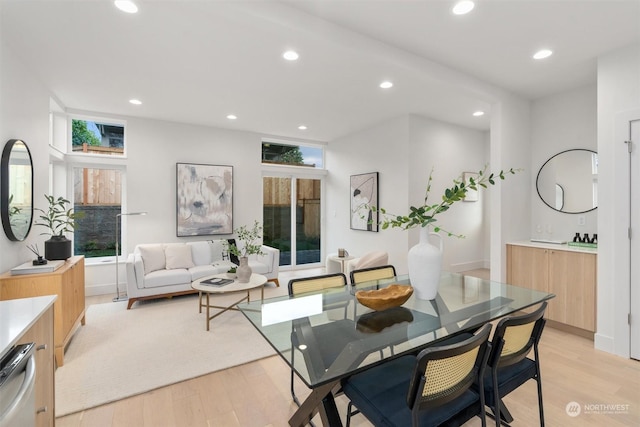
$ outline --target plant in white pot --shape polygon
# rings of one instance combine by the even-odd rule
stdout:
[[[46,210],[38,208],[34,208],[41,213],[34,224],[48,229],[48,231],[40,234],[43,235],[51,235],[50,239],[45,242],[45,258],[49,260],[64,260],[70,257],[72,252],[71,241],[66,238],[65,233],[73,232],[75,228],[77,219],[82,217],[82,213],[74,213],[72,208],[68,207],[72,202],[62,197],[55,198],[54,196],[44,194],[49,206]]]
[[[443,244],[440,232],[446,233],[448,236],[465,237],[454,233],[433,224],[438,220],[437,216],[445,212],[455,203],[464,199],[469,190],[477,191],[490,185],[495,185],[497,179],[504,180],[506,173],[515,174],[517,170],[511,169],[497,173],[488,173],[486,167],[477,173],[477,178],[470,177],[467,182],[460,177],[453,180],[454,185],[446,189],[438,203],[430,203],[429,198],[432,180],[433,169],[429,176],[423,204],[419,206],[410,206],[408,215],[397,215],[389,213],[383,208],[371,206],[371,210],[380,212],[382,218],[379,222],[383,230],[391,227],[405,230],[420,227],[420,242],[410,249],[408,255],[408,267],[410,280],[418,299],[431,300],[436,297],[440,278]],[[438,246],[432,245],[429,241],[430,236],[438,237]]]
[[[239,258],[239,265],[236,270],[237,278],[238,282],[245,283],[249,282],[252,272],[248,264],[248,259],[249,255],[264,255],[261,242],[263,228],[256,219],[252,229],[248,229],[247,226],[242,226],[234,230],[238,240],[242,244],[231,244],[227,242],[227,247],[228,251]]]

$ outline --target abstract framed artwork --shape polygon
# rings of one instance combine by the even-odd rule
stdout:
[[[466,194],[463,200],[463,201],[468,202],[474,202],[478,201],[478,190],[475,190],[469,189]],[[466,184],[467,183],[469,182],[469,178],[473,178],[476,182],[479,178],[479,174],[474,172],[463,172],[463,180]]]
[[[222,234],[231,234],[233,230],[233,166],[181,163],[176,163],[177,223],[177,237]]]
[[[378,232],[378,222],[379,212],[371,210],[371,206],[378,206],[379,189],[378,185],[378,172],[372,172],[358,175],[352,175],[350,178],[350,228],[356,230],[371,231]]]

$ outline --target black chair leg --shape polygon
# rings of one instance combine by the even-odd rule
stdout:
[[[541,379],[538,374],[537,382],[538,390],[539,415],[540,419],[540,427],[544,427],[544,418],[543,403],[542,394]]]

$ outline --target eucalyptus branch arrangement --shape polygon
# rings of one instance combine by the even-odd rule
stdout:
[[[422,206],[410,206],[410,212],[406,215],[397,215],[386,212],[386,209],[374,206],[369,206],[373,211],[381,213],[382,219],[379,223],[382,229],[393,228],[399,228],[406,230],[420,226],[421,227],[433,226],[433,231],[438,232],[442,231],[448,235],[463,238],[463,235],[453,233],[438,226],[433,225],[437,220],[436,216],[447,211],[454,203],[464,199],[468,191],[473,190],[477,191],[481,188],[486,188],[490,185],[495,185],[497,179],[504,180],[506,174],[515,174],[519,169],[510,169],[506,172],[502,170],[498,173],[487,172],[487,165],[478,174],[477,178],[470,177],[466,183],[461,176],[453,180],[454,185],[446,189],[439,203],[430,204],[429,199],[433,174],[433,168],[430,173],[425,193],[424,202]]]
[[[54,196],[44,194],[49,204],[49,208],[46,211],[42,209],[36,208],[34,209],[42,213],[38,218],[35,224],[49,229],[49,233],[40,233],[43,234],[50,234],[53,236],[62,236],[66,232],[70,232],[74,231],[76,225],[75,220],[83,217],[83,213],[74,213],[72,208],[67,208],[67,205],[70,205],[70,201],[62,197],[54,198]]]
[[[237,236],[237,240],[242,241],[244,246],[240,250],[237,245],[226,242],[225,243],[229,252],[239,257],[244,257],[255,254],[258,255],[264,255],[261,246],[260,240],[262,237],[262,231],[263,229],[259,222],[256,220],[252,229],[248,229],[246,226],[242,226],[234,230]]]

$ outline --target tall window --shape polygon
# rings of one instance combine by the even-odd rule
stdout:
[[[117,169],[106,169],[82,167],[75,167],[73,171],[74,181],[74,211],[84,215],[76,221],[76,228],[74,234],[74,254],[83,255],[87,258],[110,256],[115,256],[116,237],[115,233],[117,214],[121,213],[122,191],[122,172]]]
[[[324,150],[322,145],[269,140],[262,141],[263,187],[263,210],[264,232],[263,240],[265,244],[280,249],[280,266],[291,266],[317,264],[321,263],[322,176],[326,174],[324,167]]]
[[[321,259],[321,179],[314,179],[285,177],[263,176],[263,198],[264,244],[280,249],[280,266],[292,266],[319,263]]]

